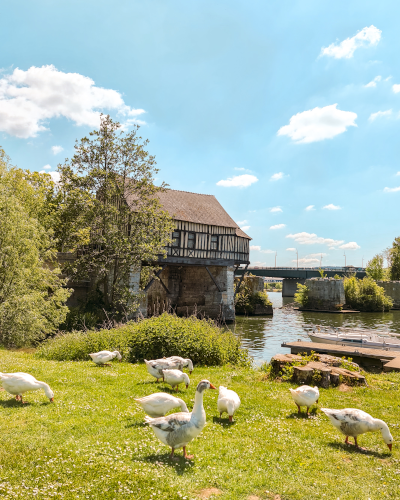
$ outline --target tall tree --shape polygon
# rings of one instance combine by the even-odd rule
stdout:
[[[159,254],[164,254],[173,226],[171,218],[162,210],[156,194],[165,188],[164,184],[159,187],[154,185],[154,176],[157,172],[155,158],[146,151],[147,142],[138,135],[138,127],[127,133],[121,131],[121,125],[107,116],[101,115],[100,130],[92,132],[75,144],[75,153],[71,160],[59,166],[61,190],[65,194],[59,217],[63,221],[71,220],[68,214],[79,206],[79,219],[80,235],[75,231],[63,230],[64,221],[60,225],[60,232],[64,234],[63,245],[65,249],[78,249],[76,261],[66,269],[72,279],[90,278],[95,287],[102,291],[105,309],[118,314],[130,314],[137,306],[138,298],[132,287],[131,278],[133,273],[140,270],[142,262],[149,264],[156,261]]]
[[[387,279],[386,275],[387,275],[386,271],[384,268],[384,258],[382,254],[376,254],[367,264],[366,271],[367,275],[376,281],[381,281]]]
[[[390,279],[393,281],[399,281],[400,279],[400,237],[396,237],[394,241],[391,249],[390,250],[390,259],[391,263],[390,266]]]
[[[45,219],[43,213],[46,205],[41,189],[31,183],[28,173],[9,165],[5,153],[0,149],[0,344],[20,346],[31,343],[56,330],[59,324],[65,320],[68,309],[64,304],[72,291],[63,288],[65,281],[60,278],[60,271],[54,263],[55,252],[51,229],[40,223],[39,216]],[[47,178],[42,178],[42,184],[47,185]]]

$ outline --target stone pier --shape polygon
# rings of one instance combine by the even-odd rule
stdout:
[[[390,297],[393,301],[393,309],[400,309],[400,281],[387,281],[389,282],[378,281],[377,284],[384,289],[386,295]]]
[[[308,303],[305,309],[322,310],[339,310],[345,303],[345,296],[343,279],[323,278],[312,278],[304,281],[308,289]]]

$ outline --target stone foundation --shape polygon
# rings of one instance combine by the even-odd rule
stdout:
[[[313,278],[305,280],[305,284],[309,290],[308,295],[308,303],[305,309],[324,310],[337,310],[345,304],[345,299],[344,284],[343,280],[339,280],[328,278]]]
[[[303,284],[305,283],[305,279],[290,278],[284,278],[282,284],[282,297],[294,297],[294,296],[297,291],[297,285],[298,283]]]
[[[219,290],[204,266],[167,266],[159,276],[168,291],[164,287],[159,281],[155,281],[147,292],[148,308],[148,315],[160,314],[164,311],[174,311],[179,315],[184,316],[194,314],[224,321],[234,321],[235,317],[234,298],[234,267],[207,266],[218,286]]]
[[[378,281],[377,284],[384,289],[385,293],[387,296],[392,298],[393,302],[393,309],[400,309],[400,281],[390,281],[386,282]]]

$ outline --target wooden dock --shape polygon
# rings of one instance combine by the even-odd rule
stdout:
[[[354,362],[364,366],[375,366],[384,369],[384,366],[389,362],[398,358],[400,359],[400,351],[392,351],[389,349],[377,349],[356,347],[344,345],[326,344],[313,342],[299,341],[294,342],[285,342],[281,344],[281,347],[290,348],[292,354],[305,353],[303,352],[309,353],[312,351],[323,354],[328,354],[341,357],[343,356],[352,358]],[[394,368],[399,363],[392,363]]]

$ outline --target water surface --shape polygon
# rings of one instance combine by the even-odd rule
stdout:
[[[282,298],[282,294],[277,292],[269,292],[268,296],[273,304],[274,310],[273,316],[253,317],[236,316],[236,323],[231,327],[235,333],[240,336],[243,346],[248,348],[256,361],[260,362],[264,360],[269,361],[272,356],[277,353],[289,353],[290,349],[280,347],[282,342],[301,340],[306,341],[310,340],[302,326],[322,325],[338,327],[342,326],[374,329],[400,334],[400,311],[395,311],[384,313],[362,313],[352,314],[316,313],[295,311],[290,307],[281,307],[293,303],[293,298]]]

